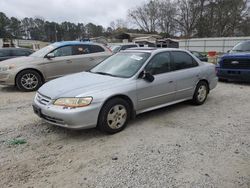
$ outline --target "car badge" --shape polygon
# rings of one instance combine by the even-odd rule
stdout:
[[[239,62],[237,61],[232,61],[231,64],[239,64]]]

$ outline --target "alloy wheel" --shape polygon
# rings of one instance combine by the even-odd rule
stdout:
[[[127,119],[127,111],[125,107],[125,106],[118,104],[120,105],[116,105],[112,107],[108,113],[107,119],[107,123],[110,128],[114,129],[118,129],[122,127],[125,123]]]
[[[36,77],[37,76],[31,73],[26,73],[28,74],[24,74],[21,78],[21,83],[24,88],[28,90],[31,90],[37,87],[38,83],[38,78]]]

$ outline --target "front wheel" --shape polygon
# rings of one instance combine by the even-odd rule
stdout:
[[[16,86],[17,86],[19,90],[28,92],[29,91],[34,91],[38,90],[41,86],[43,84],[42,79],[39,73],[33,70],[25,70],[19,73],[18,74],[16,78]]]
[[[209,92],[209,88],[207,83],[203,81],[201,81],[197,84],[193,98],[193,100],[192,100],[194,104],[198,105],[202,105],[206,100]]]
[[[116,99],[112,99],[104,104],[104,105],[100,113],[98,123],[98,128],[102,131],[107,133],[112,134],[119,132],[125,128],[130,117],[130,110],[128,102],[120,98],[114,98]]]

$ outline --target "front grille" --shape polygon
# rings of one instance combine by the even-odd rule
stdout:
[[[52,100],[50,100],[52,99],[39,93],[37,93],[36,98],[36,99],[40,104],[45,105],[46,105],[50,104]]]
[[[250,59],[224,59],[221,64],[222,69],[223,68],[234,69],[250,69]]]

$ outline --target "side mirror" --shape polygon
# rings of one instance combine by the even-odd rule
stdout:
[[[54,53],[50,53],[46,55],[46,58],[51,59],[55,57],[55,54]]]
[[[144,71],[142,72],[140,77],[145,80],[149,82],[153,82],[155,78],[154,77],[151,73]]]

